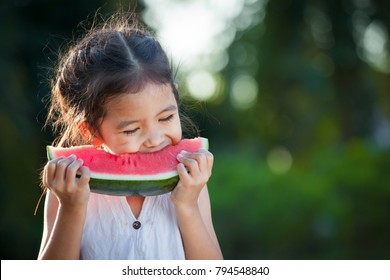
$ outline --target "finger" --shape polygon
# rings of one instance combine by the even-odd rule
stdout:
[[[77,172],[82,165],[83,164],[83,160],[81,159],[77,159],[69,164],[66,169],[65,176],[65,181],[68,186],[72,185],[76,179],[76,176]]]
[[[78,181],[79,185],[85,185],[89,183],[90,177],[90,170],[89,168],[85,166],[81,166],[79,170],[81,175]]]
[[[52,185],[52,183],[56,175],[57,163],[66,157],[62,156],[58,158],[53,160],[48,161],[44,169],[44,173],[45,183],[46,187],[50,188]]]
[[[193,156],[193,154],[185,152],[181,152],[178,156],[179,163],[180,162],[184,164],[184,165],[189,171],[192,175],[195,172],[200,172],[198,160],[200,160]]]
[[[185,157],[193,159],[197,161],[199,166],[199,170],[208,174],[211,175],[211,171],[213,164],[214,158],[212,153],[204,149],[200,149],[200,150],[194,153],[188,153],[184,151],[183,150],[180,154],[184,156]]]
[[[207,161],[213,162],[213,154],[210,152],[202,148],[203,149],[200,149],[196,152],[191,153],[183,150],[179,154],[183,155],[186,157],[196,159],[203,157],[206,157],[207,159]]]
[[[204,149],[200,149],[198,152],[194,153],[194,156],[198,162],[200,167],[201,172],[208,175],[209,176],[211,176],[212,168],[214,160],[214,157],[212,153]]]
[[[183,163],[179,163],[177,166],[177,171],[181,182],[185,185],[186,185],[190,182],[191,178],[189,171],[188,171]]]
[[[213,164],[214,162],[214,155],[210,152],[206,150],[201,151],[203,152],[206,158],[207,167],[208,173],[209,171],[209,176],[211,176]]]
[[[201,149],[197,152],[200,152],[204,154],[206,156],[208,165],[212,166],[214,161],[214,156],[210,151],[203,149]]]
[[[71,156],[61,159],[57,162],[56,166],[55,177],[61,179],[65,181],[66,179],[66,170],[71,163],[76,160],[76,156],[75,155],[71,155]]]

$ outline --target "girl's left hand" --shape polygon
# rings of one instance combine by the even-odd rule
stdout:
[[[180,179],[177,186],[173,191],[171,196],[174,203],[190,207],[197,206],[199,195],[201,191],[208,181],[211,175],[214,158],[211,152],[204,149],[201,149],[194,153],[183,151],[177,156],[178,161],[180,162],[177,167],[178,174]]]

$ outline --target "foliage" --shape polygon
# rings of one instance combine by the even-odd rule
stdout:
[[[371,146],[360,143],[350,143],[344,148],[331,148],[325,151],[319,151],[309,164],[304,166],[296,165],[286,174],[278,175],[272,172],[261,154],[243,152],[239,149],[232,153],[218,153],[212,179],[209,186],[213,204],[214,223],[226,258],[231,259],[388,259],[390,244],[388,237],[390,233],[390,227],[387,221],[387,216],[390,210],[390,191],[388,185],[390,176],[386,170],[390,163],[390,153],[383,154],[372,150]]]

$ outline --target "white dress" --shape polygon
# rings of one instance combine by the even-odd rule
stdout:
[[[81,259],[112,259],[116,260],[139,259],[185,259],[183,244],[176,218],[174,207],[170,199],[170,193],[165,194],[158,196],[150,196],[145,198],[139,218],[137,220],[130,209],[125,196],[111,196],[91,193],[87,213],[81,244]]]

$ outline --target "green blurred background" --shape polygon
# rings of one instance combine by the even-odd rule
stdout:
[[[390,1],[368,0],[268,0],[228,0],[224,5],[239,3],[241,8],[226,22],[222,33],[231,35],[223,50],[224,63],[218,68],[202,70],[204,75],[199,75],[190,82],[182,82],[181,87],[191,113],[201,128],[202,135],[210,139],[210,148],[215,156],[213,176],[209,184],[212,202],[214,224],[226,259],[389,259],[390,253],[390,77],[389,34],[390,26]],[[48,74],[55,61],[57,52],[67,39],[78,36],[77,23],[91,16],[99,7],[101,13],[112,12],[121,4],[135,6],[141,14],[154,5],[180,4],[193,1],[138,1],[6,0],[0,2],[0,157],[1,216],[0,225],[1,259],[35,259],[39,249],[42,227],[43,203],[34,217],[34,210],[41,194],[39,173],[46,160],[45,146],[53,140],[50,129],[41,130],[46,114],[45,99],[49,91]],[[200,85],[196,81],[208,81],[213,93],[206,99],[190,93]],[[186,81],[186,75],[194,77],[190,69],[184,69],[178,80]]]

